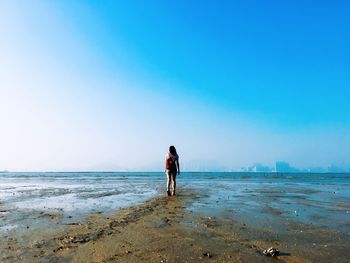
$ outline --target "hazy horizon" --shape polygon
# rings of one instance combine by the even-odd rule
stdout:
[[[159,1],[136,1],[131,3],[110,1],[5,1],[0,1],[0,157],[0,170],[19,171],[70,171],[118,168],[130,170],[151,167],[162,167],[169,145],[176,145],[182,163],[201,162],[208,165],[238,169],[258,163],[273,167],[276,161],[288,161],[292,166],[300,168],[339,166],[350,167],[350,108],[348,104],[350,96],[350,29],[349,4],[342,1],[326,1],[315,4],[299,1],[288,3],[271,1],[261,4],[253,1],[238,3],[223,1],[218,4],[180,1],[168,3]]]
[[[220,172],[247,173],[311,173],[350,173],[350,165],[344,164],[338,166],[332,164],[326,167],[297,167],[287,162],[283,162],[291,166],[284,171],[278,170],[275,164],[270,166],[260,163],[255,163],[248,166],[232,167],[226,166],[222,164],[213,162],[190,161],[186,161],[180,165],[182,172],[197,172],[210,173],[214,172],[222,173]],[[27,172],[32,173],[49,172],[56,173],[54,172],[63,173],[90,173],[101,172],[105,173],[114,172],[162,172],[164,168],[162,163],[131,168],[104,164],[86,168],[64,169],[40,170],[14,170],[0,169],[0,172]]]

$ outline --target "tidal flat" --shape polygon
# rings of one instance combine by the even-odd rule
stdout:
[[[177,196],[165,196],[163,174],[159,173],[131,174],[104,174],[76,175],[68,174],[50,175],[46,174],[35,177],[25,174],[5,176],[2,185],[0,209],[1,222],[0,259],[4,262],[217,262],[316,262],[349,262],[350,252],[349,177],[345,175],[338,176],[338,180],[331,179],[326,175],[315,177],[308,175],[290,175],[284,177],[279,175],[252,174],[184,173],[178,179],[179,183]],[[262,254],[263,250],[270,247],[278,248],[280,255],[273,259]]]

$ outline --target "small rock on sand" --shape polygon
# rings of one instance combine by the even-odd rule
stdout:
[[[264,255],[269,256],[275,257],[279,255],[279,250],[275,248],[271,247],[270,248],[263,251],[263,253]]]

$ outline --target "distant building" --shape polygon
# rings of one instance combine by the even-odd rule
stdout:
[[[299,172],[301,171],[297,168],[290,166],[291,165],[287,162],[282,161],[278,161],[277,163],[276,161],[276,172]]]
[[[254,164],[254,165],[249,167],[247,170],[250,172],[272,172],[273,169],[269,167],[258,163],[259,164]]]
[[[240,171],[243,172],[248,172],[248,168],[244,167],[241,167]]]
[[[278,161],[280,162],[276,162],[276,172],[290,172],[291,168],[288,162]]]

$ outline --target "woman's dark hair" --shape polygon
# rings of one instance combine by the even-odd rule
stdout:
[[[170,146],[169,148],[169,152],[174,155],[176,155],[177,154],[176,149],[174,146]]]

